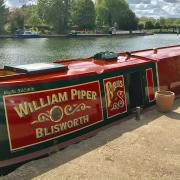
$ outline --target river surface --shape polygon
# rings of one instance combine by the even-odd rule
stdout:
[[[175,35],[171,34],[172,35],[151,35],[145,36],[123,37],[115,37],[81,38],[56,38],[24,39],[0,39],[0,67],[3,67],[5,65],[15,65],[32,63],[43,62],[52,62],[59,59],[76,58],[85,57],[89,57],[99,52],[108,50],[109,51],[119,52],[124,51],[138,50],[150,48],[155,48],[160,47],[180,44],[180,36]]]

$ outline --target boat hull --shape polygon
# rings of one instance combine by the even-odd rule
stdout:
[[[140,51],[124,53],[120,53],[117,58],[111,59],[92,58],[62,61],[58,61],[52,64],[43,63],[18,66],[6,67],[6,69],[0,71],[0,106],[1,110],[0,119],[0,148],[0,168],[39,157],[65,147],[95,134],[100,130],[122,121],[124,117],[134,113],[135,109],[145,108],[155,103],[155,92],[159,90],[170,90],[175,92],[177,98],[180,94],[180,53],[179,55],[180,46],[170,47]],[[105,54],[109,55],[107,51]]]
[[[0,161],[0,167],[2,167],[31,159],[50,152],[57,148],[61,148],[66,146],[71,143],[79,141],[92,135],[101,129],[113,123],[118,122],[121,118],[130,114],[133,112],[136,106],[146,107],[152,105],[155,99],[155,93],[158,89],[158,85],[156,67],[155,63],[150,63],[125,69],[119,69],[109,72],[94,74],[90,73],[89,75],[70,78],[62,80],[45,80],[41,83],[31,82],[19,85],[15,85],[11,87],[1,87],[1,108],[4,113],[1,113],[0,118],[1,123],[0,130],[2,134],[0,137],[1,146]]]

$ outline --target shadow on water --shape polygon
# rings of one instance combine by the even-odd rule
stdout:
[[[88,139],[82,141],[78,143],[71,145],[66,148],[51,155],[40,159],[29,162],[20,167],[14,172],[6,176],[4,176],[4,178],[9,179],[27,179],[27,174],[29,179],[36,177],[66,163],[71,161],[79,157],[96,149],[121,136],[125,133],[130,132],[140,127],[147,125],[158,118],[164,115],[168,117],[176,120],[180,120],[179,115],[180,114],[174,111],[166,114],[157,113],[156,107],[154,106],[144,110],[141,116],[141,120],[140,121],[136,121],[134,115],[132,115],[122,119],[120,122],[116,122],[112,125],[105,128],[98,133],[94,136]],[[174,110],[175,110],[179,107],[180,103],[180,99],[177,99],[174,105]]]

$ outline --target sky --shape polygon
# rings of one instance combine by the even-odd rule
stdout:
[[[136,15],[140,17],[145,16],[157,18],[161,17],[165,17],[180,18],[180,0],[128,0],[129,5],[132,10],[136,13]]]
[[[153,18],[165,17],[180,18],[180,0],[127,0],[131,9],[135,12],[138,17],[155,17]],[[29,4],[37,0],[4,0],[6,1],[6,5],[10,7],[19,7],[26,3]]]
[[[11,8],[16,7],[20,7],[24,4],[31,4],[35,2],[37,0],[4,0],[6,5]]]

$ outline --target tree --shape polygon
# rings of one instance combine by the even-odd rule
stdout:
[[[6,22],[6,20],[8,9],[5,8],[4,0],[0,0],[0,32],[1,34],[4,30],[4,26]]]
[[[164,28],[166,26],[166,22],[165,18],[163,18],[161,17],[159,21],[161,26]]]
[[[143,30],[144,28],[144,24],[143,23],[139,23],[138,26],[138,27],[139,30]]]
[[[145,29],[153,29],[154,27],[154,26],[153,22],[149,20],[150,21],[146,21],[145,24]]]
[[[25,19],[24,18],[24,14],[22,9],[13,9],[10,13],[8,18],[8,22],[10,26],[10,30],[13,34],[17,29],[24,29],[24,23]]]
[[[37,6],[38,4],[38,13],[41,18],[48,24],[53,26],[55,31],[58,33],[62,33],[67,31],[68,26],[69,16],[70,0],[39,0]]]
[[[42,19],[38,16],[37,11],[37,7],[36,5],[24,6],[20,8],[15,8],[10,11],[8,18],[8,22],[7,24],[12,34],[13,33],[18,29],[20,29],[22,30],[27,27],[35,27],[39,26],[43,24],[44,26]]]
[[[105,1],[103,0],[97,0],[95,4],[96,14],[96,22],[97,26],[104,26],[109,25],[108,22],[108,16],[109,10],[107,6]],[[116,23],[117,25],[117,22]]]
[[[95,26],[95,8],[94,4],[92,0],[74,0],[72,4],[71,12],[72,22],[73,24],[78,26],[81,29],[93,29]]]
[[[97,0],[96,3],[96,13],[97,15],[96,22],[101,26],[107,25],[111,27],[112,26],[114,26],[114,24],[117,24],[118,28],[123,29],[131,30],[137,28],[137,24],[138,20],[135,15],[129,7],[126,1],[124,0]]]
[[[72,0],[65,0],[64,4],[65,2],[64,7],[64,29],[66,29],[66,31],[69,27],[70,15],[70,5]]]
[[[43,21],[39,16],[37,10],[37,8],[35,7],[33,7],[31,12],[25,23],[26,25],[30,26],[35,27],[43,25]]]
[[[122,20],[123,19],[125,20],[120,23],[122,24],[119,24],[119,27],[122,29],[128,30],[132,31],[133,29],[137,29],[138,25],[138,17],[137,19],[135,13],[130,10],[127,11],[125,11],[122,16]]]
[[[160,22],[158,21],[156,21],[154,25],[154,26],[156,29],[160,29],[161,27]]]

